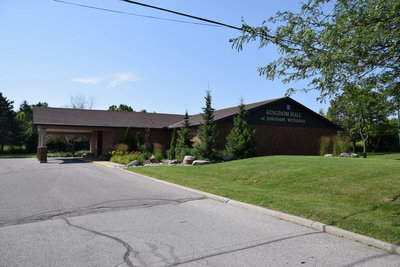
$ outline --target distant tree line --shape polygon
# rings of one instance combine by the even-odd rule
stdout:
[[[17,148],[26,152],[35,152],[36,150],[38,138],[32,127],[33,115],[33,107],[46,107],[49,105],[45,102],[40,102],[30,105],[27,101],[23,101],[19,107],[18,111],[14,111],[13,101],[9,100],[0,92],[0,149],[1,153],[4,153],[6,145],[12,147]]]

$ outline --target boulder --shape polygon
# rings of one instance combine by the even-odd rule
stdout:
[[[227,155],[223,155],[222,158],[223,161],[229,161],[233,160],[233,156],[228,154]]]
[[[153,154],[149,159],[150,162],[152,163],[156,162],[156,158]]]
[[[195,157],[188,155],[186,156],[185,156],[183,160],[183,164],[190,165],[192,164],[195,159]]]
[[[351,156],[353,158],[359,158],[359,155],[355,153],[352,153]]]
[[[328,157],[333,157],[335,155],[331,154],[326,154],[323,156]]]
[[[192,163],[193,166],[200,165],[210,164],[212,162],[205,160],[194,160]]]
[[[182,161],[174,159],[175,160],[169,160],[168,163],[170,165],[175,165],[183,163],[182,162]]]
[[[129,164],[128,163],[126,167],[129,167],[140,166],[143,164],[137,160],[135,160],[131,161]]]
[[[352,156],[348,153],[341,153],[339,157],[350,157]]]

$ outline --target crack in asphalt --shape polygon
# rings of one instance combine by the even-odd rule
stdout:
[[[129,258],[131,254],[143,265],[145,266],[146,265],[144,261],[139,257],[139,252],[134,250],[133,249],[128,243],[117,237],[113,236],[97,231],[93,230],[77,225],[72,224],[66,217],[62,219],[66,222],[68,226],[77,228],[91,233],[97,235],[105,237],[113,240],[116,241],[121,244],[126,248],[126,251],[123,256],[123,262],[117,265],[124,263],[128,266],[131,267],[135,267],[135,266]]]
[[[4,221],[0,221],[0,227],[3,227],[31,223],[69,217],[73,217],[86,215],[100,213],[122,210],[131,209],[149,208],[157,206],[170,205],[177,205],[192,201],[195,201],[205,199],[205,197],[198,197],[196,198],[166,199],[148,198],[138,198],[115,200],[97,203],[89,206],[69,209],[61,209],[48,211],[21,218],[13,219]],[[129,201],[148,201],[150,202],[131,204],[133,203],[122,203]],[[107,206],[107,204],[120,203],[118,202],[123,202],[119,205],[111,206]]]

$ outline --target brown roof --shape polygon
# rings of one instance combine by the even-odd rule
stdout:
[[[56,108],[34,107],[33,112],[33,124],[36,125],[69,126],[103,127],[128,127],[143,128],[147,127],[154,128],[163,128],[182,120],[184,116],[175,114],[146,113],[138,112],[125,112],[115,111],[93,110],[72,109],[60,108]]]
[[[149,113],[135,112],[106,111],[102,110],[87,110],[77,109],[55,108],[33,107],[33,125],[71,126],[102,127],[121,127],[144,128],[148,127],[153,128],[177,128],[183,126],[183,119],[184,115],[172,114]],[[309,111],[314,116],[330,125],[338,130],[342,130],[339,126],[311,110],[299,103],[288,97],[284,97],[244,105],[246,110],[251,110],[266,105],[282,101],[288,101],[296,104]],[[238,110],[238,106],[213,111],[214,113],[214,120],[217,121],[230,118],[237,114]],[[189,116],[189,122],[191,126],[198,126],[202,121],[201,114]]]
[[[217,110],[214,111],[214,120],[217,121],[237,114],[238,110],[238,106],[234,106],[236,107],[233,107]],[[278,98],[276,99],[267,100],[263,101],[249,104],[245,105],[245,109],[248,110],[253,109],[260,106],[271,103],[284,98]],[[197,114],[195,115],[189,116],[189,122],[191,126],[198,126],[202,122],[202,118],[201,114]],[[184,122],[183,120],[182,120],[168,127],[173,128],[182,127]]]

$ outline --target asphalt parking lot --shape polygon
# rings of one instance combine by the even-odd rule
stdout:
[[[392,266],[400,266],[400,257],[381,250],[244,209],[225,204],[211,199],[116,169],[71,159],[50,159],[48,163],[42,165],[35,159],[0,159],[0,266],[197,266]]]

